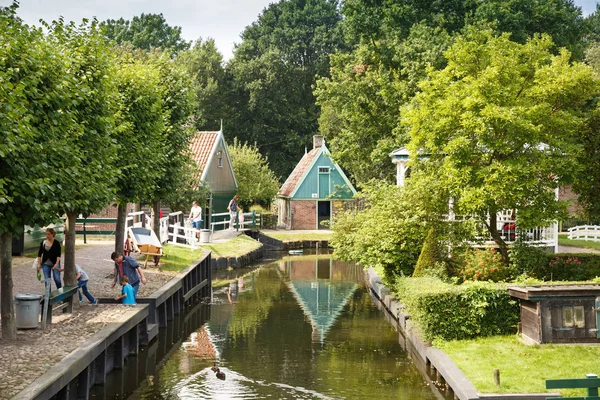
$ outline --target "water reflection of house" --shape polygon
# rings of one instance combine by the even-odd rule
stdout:
[[[288,286],[313,328],[312,338],[314,342],[323,343],[328,332],[334,324],[348,301],[358,286],[356,277],[362,277],[362,272],[359,267],[336,262],[330,259],[319,259],[315,260],[283,261],[281,265],[289,279]]]
[[[190,341],[182,344],[187,352],[205,360],[214,360],[218,358],[223,350],[224,344],[227,338],[228,327],[230,322],[233,311],[233,305],[225,303],[211,309],[211,315],[210,320],[206,323],[196,332],[190,336]]]

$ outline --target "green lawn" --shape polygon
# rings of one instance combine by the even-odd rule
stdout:
[[[191,265],[194,261],[199,260],[202,256],[203,250],[193,250],[185,247],[167,244],[163,246],[164,253],[168,256],[161,258],[160,265],[161,270],[168,271],[179,272]]]
[[[435,345],[445,351],[481,393],[524,393],[547,392],[545,385],[545,379],[574,378],[585,378],[587,373],[600,374],[600,346],[586,345],[557,345],[547,344],[540,346],[528,346],[522,343],[517,336],[496,336],[462,341],[436,342]],[[560,394],[572,396],[581,396],[585,394],[585,390],[573,390],[559,390]],[[501,384],[498,388],[494,383],[493,371],[496,367],[500,370]]]
[[[586,248],[591,249],[600,250],[600,242],[589,241],[583,240],[569,240],[567,235],[559,235],[558,238],[559,245],[566,246]]]
[[[268,232],[267,235],[275,239],[285,242],[297,241],[314,240],[327,240],[327,241],[331,240],[332,234],[330,233],[279,233]]]
[[[203,249],[212,250],[212,258],[223,257],[238,257],[247,254],[252,251],[261,247],[261,243],[243,234],[223,243],[202,245]]]

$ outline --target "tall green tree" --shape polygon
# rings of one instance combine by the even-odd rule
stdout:
[[[120,171],[114,166],[117,152],[115,115],[118,111],[118,92],[114,83],[116,72],[115,59],[98,27],[97,21],[77,27],[73,24],[65,25],[61,19],[48,27],[49,33],[47,39],[57,47],[64,47],[71,66],[68,72],[72,75],[73,83],[71,95],[75,98],[70,105],[77,130],[65,136],[69,146],[64,148],[62,155],[53,159],[54,169],[60,176],[60,197],[64,200],[59,214],[66,216],[64,256],[63,263],[65,285],[76,286],[75,254],[76,229],[75,224],[79,214],[87,215],[99,211],[114,198],[116,180]]]
[[[490,30],[470,29],[466,35],[457,39],[455,43],[445,54],[449,64],[443,70],[429,72],[429,79],[421,84],[421,91],[404,111],[403,123],[410,130],[411,140],[409,147],[413,154],[430,154],[429,162],[435,166],[434,176],[446,185],[450,196],[454,198],[455,213],[475,216],[487,229],[503,255],[504,262],[508,263],[507,246],[497,229],[496,215],[500,210],[517,209],[517,226],[527,228],[546,225],[558,217],[563,205],[555,199],[555,189],[571,179],[576,167],[577,136],[584,123],[582,108],[599,89],[593,72],[587,65],[570,61],[570,53],[564,49],[557,55],[552,55],[553,43],[547,35],[539,36],[523,44],[510,41],[508,33],[497,36]]]
[[[210,38],[206,40],[198,39],[189,50],[180,53],[176,59],[177,64],[182,66],[192,78],[197,100],[194,118],[194,125],[199,130],[219,130],[221,119],[226,119],[229,114],[227,110],[228,89],[225,70],[223,63],[223,58],[216,47],[214,40]]]
[[[351,54],[338,54],[332,57],[331,77],[319,79],[315,93],[322,112],[319,121],[320,129],[326,138],[336,160],[346,169],[359,185],[363,185],[372,179],[382,179],[392,182],[391,165],[388,153],[408,142],[408,136],[400,126],[400,107],[410,100],[418,90],[418,84],[426,75],[427,67],[441,68],[446,64],[443,53],[448,47],[451,41],[450,35],[440,28],[431,28],[422,24],[416,24],[412,29],[407,39],[393,45],[395,54],[392,60],[388,60],[368,45],[361,45]]]
[[[305,146],[310,145],[310,137],[318,131],[317,121],[319,113],[312,90],[318,75],[326,76],[329,72],[329,55],[344,47],[339,25],[341,18],[336,0],[282,0],[267,7],[254,23],[247,27],[242,34],[242,41],[236,49],[233,58],[227,66],[230,84],[228,102],[231,106],[231,112],[224,119],[226,131],[231,132],[242,142],[256,143],[262,154],[267,156],[275,173],[280,176],[286,176],[301,157]]]
[[[134,16],[131,21],[121,18],[117,20],[111,19],[102,22],[101,25],[107,38],[113,40],[118,44],[122,44],[129,43],[136,48],[144,50],[150,50],[155,48],[159,48],[174,54],[189,48],[189,43],[184,40],[181,36],[181,27],[169,25],[162,14],[145,14],[143,13],[139,16]]]
[[[165,116],[163,108],[163,87],[161,87],[160,71],[156,66],[138,59],[130,55],[124,54],[119,63],[116,83],[119,93],[120,109],[118,122],[119,126],[117,141],[120,148],[116,158],[116,166],[122,171],[117,180],[116,201],[118,210],[115,239],[115,251],[122,251],[125,238],[126,207],[128,203],[134,203],[146,199],[152,199],[157,187],[157,183],[165,174],[165,166],[162,159],[165,142]]]
[[[232,165],[238,184],[238,189],[237,193],[240,199],[240,202],[246,210],[255,203],[270,203],[277,193],[280,185],[278,180],[273,172],[269,167],[268,161],[266,157],[262,156],[256,147],[240,142],[235,137],[233,142],[228,148]]]
[[[164,117],[162,144],[155,155],[160,165],[161,174],[155,182],[155,188],[152,193],[153,213],[153,228],[157,236],[160,237],[160,210],[161,200],[166,199],[179,188],[188,184],[190,175],[195,173],[188,168],[192,162],[189,150],[189,143],[194,131],[191,117],[195,107],[195,93],[192,80],[185,70],[174,63],[163,54],[156,53],[148,60],[159,70],[159,84],[162,89],[162,104],[161,111]]]
[[[2,134],[0,141],[0,190],[3,194],[0,203],[0,289],[1,293],[0,306],[3,339],[16,339],[16,330],[13,303],[12,258],[12,239],[14,235],[22,233],[25,225],[44,224],[57,219],[59,211],[62,207],[61,180],[62,171],[54,169],[56,159],[62,156],[68,147],[67,137],[78,131],[71,105],[75,98],[74,84],[70,70],[71,64],[63,47],[58,47],[46,39],[41,30],[26,26],[16,15],[17,3],[0,9],[0,69],[0,130]]]

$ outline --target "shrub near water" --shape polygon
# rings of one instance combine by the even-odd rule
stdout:
[[[517,301],[509,296],[506,285],[488,282],[468,282],[461,285],[448,284],[434,278],[402,278],[397,280],[395,288],[398,297],[407,309],[411,319],[417,323],[426,339],[431,340],[438,338],[446,340],[467,339],[476,337],[515,333],[519,318],[519,305]]]

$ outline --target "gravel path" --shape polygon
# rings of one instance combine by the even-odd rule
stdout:
[[[94,297],[113,297],[121,293],[118,285],[114,288],[110,287],[114,278],[114,264],[110,257],[115,245],[108,241],[97,241],[82,245],[78,244],[76,252],[76,262],[89,276],[88,288]],[[13,257],[13,279],[14,285],[13,294],[26,293],[43,294],[43,285],[37,280],[36,271],[32,268],[33,258],[23,257]],[[154,267],[154,263],[150,262],[148,266],[143,272],[147,280],[147,284],[140,286],[138,297],[148,296],[158,289],[173,277],[176,273],[168,272],[163,272]],[[137,261],[143,266],[143,257]],[[52,290],[55,290],[54,282],[52,282]]]
[[[0,341],[0,399],[10,399],[68,355],[96,333],[130,309],[128,306],[118,305],[83,305],[71,315],[56,315],[50,328],[45,331],[37,330],[19,330],[17,341]]]

